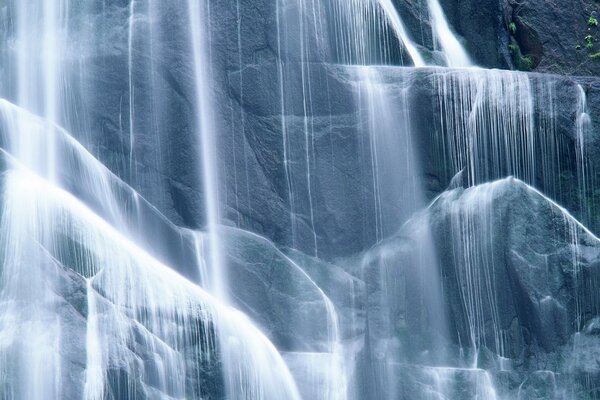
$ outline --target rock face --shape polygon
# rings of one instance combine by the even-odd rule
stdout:
[[[592,55],[598,52],[598,25],[592,21],[598,17],[600,9],[596,2],[583,0],[572,3],[568,9],[558,2],[549,2],[542,4],[534,1],[518,2],[508,1],[505,7],[506,13],[506,21],[514,21],[516,28],[513,38],[521,48],[524,54],[532,54],[537,70],[541,72],[549,72],[573,75],[597,75],[600,70],[597,59]]]
[[[8,398],[61,398],[79,398],[88,394],[114,399],[163,399],[180,397],[222,399],[250,387],[268,398],[296,398],[297,394],[290,373],[270,341],[240,312],[222,304],[199,287],[174,271],[154,258],[134,242],[122,226],[109,224],[111,203],[91,202],[97,213],[70,193],[19,165],[7,151],[2,152],[2,242],[7,251],[2,254],[1,307],[2,339],[0,355],[6,362],[1,365],[0,396]],[[282,351],[330,354],[331,324],[336,319],[326,297],[302,270],[264,238],[230,228],[223,228],[223,242],[232,245],[226,255],[232,281],[245,284],[237,287],[235,303],[255,319]],[[180,243],[194,263],[202,257],[192,234],[170,227],[155,234],[167,242]],[[163,227],[165,222],[157,210],[147,207],[145,217],[153,228]],[[132,190],[118,179],[114,185],[123,191],[107,192],[106,196],[116,196]],[[311,360],[302,360],[298,368],[311,369]],[[32,345],[43,354],[41,358],[31,352]],[[40,363],[46,364],[43,375],[38,374]],[[86,159],[86,154],[74,151],[78,158]],[[92,180],[101,181],[104,175],[93,175]]]
[[[450,115],[455,124],[467,125],[471,109],[481,109],[480,123],[470,127],[485,134],[486,119],[511,119],[514,127],[525,117],[533,127],[521,126],[518,130],[531,130],[530,149],[522,150],[535,152],[535,172],[528,178],[507,168],[488,175],[483,181],[514,174],[541,189],[595,229],[598,222],[583,216],[581,199],[597,209],[595,193],[579,194],[576,149],[578,145],[578,84],[582,85],[588,100],[588,112],[594,124],[597,92],[594,79],[531,74],[523,77],[493,72],[467,73],[429,70],[413,71],[380,67],[375,79],[330,63],[335,59],[326,43],[331,30],[313,31],[312,15],[303,17],[295,1],[280,9],[278,29],[274,5],[254,2],[251,6],[242,0],[239,11],[218,8],[213,12],[224,17],[215,32],[216,87],[221,125],[222,168],[228,219],[236,225],[259,233],[278,243],[329,259],[366,249],[377,241],[379,227],[372,222],[377,212],[377,185],[373,177],[373,153],[375,132],[365,135],[374,119],[368,113],[369,79],[381,82],[385,93],[387,113],[397,116],[398,121],[410,120],[410,127],[398,126],[398,131],[410,130],[418,173],[428,201],[445,190],[451,179],[466,165],[448,165],[451,156],[440,151],[441,143],[449,138],[445,110],[440,108],[440,100],[445,97],[442,107],[462,109],[462,115]],[[489,67],[506,67],[511,65],[509,21],[505,18],[509,5],[500,2],[476,3],[468,2],[442,2],[448,21],[463,39],[467,49],[477,63]],[[408,33],[424,53],[433,51],[426,1],[406,1],[397,5]],[[382,211],[390,222],[383,236],[391,233],[408,217],[390,209]],[[514,99],[515,113],[502,115],[507,109],[503,103],[503,91],[526,97],[532,104]],[[597,141],[591,132],[585,135],[586,159],[594,164]],[[294,38],[298,33],[300,20],[306,25],[301,35],[309,45],[304,53]],[[535,15],[542,19],[554,6],[529,4],[541,9]],[[552,22],[536,27],[555,39]],[[569,11],[562,14],[569,22],[575,19]],[[547,164],[556,165],[556,170],[549,175]],[[540,67],[539,72],[564,72]],[[243,51],[239,54],[229,51],[238,47]],[[323,13],[317,5],[316,18]],[[402,198],[402,204],[416,201]],[[391,179],[381,179],[389,187]],[[477,94],[484,99],[476,104]],[[395,208],[387,202],[382,207]],[[491,79],[494,83],[480,86]],[[573,71],[571,75],[586,75]]]
[[[328,310],[324,300],[325,296],[300,267],[264,238],[250,233],[230,228],[224,228],[222,234],[226,251],[230,288],[235,298],[234,302],[267,332],[273,342],[280,351],[287,352],[295,351],[318,352],[327,351],[328,333]]]
[[[600,191],[598,187],[600,91],[599,5],[594,1],[439,0],[451,28],[477,66],[496,69],[439,67],[445,58],[434,35],[427,0],[394,0],[380,3],[355,0],[211,0],[202,21],[208,51],[200,62],[209,78],[197,84],[193,19],[188,2],[126,1],[81,2],[68,8],[68,30],[56,32],[57,56],[47,57],[48,22],[41,1],[0,1],[0,89],[0,137],[3,194],[0,227],[0,399],[77,399],[92,391],[108,399],[237,398],[230,389],[248,390],[250,398],[329,400],[462,399],[600,399],[600,241]],[[201,151],[205,145],[199,127],[212,126],[218,175],[216,192],[221,226],[215,229],[224,265],[207,265],[210,235],[200,231],[207,223]],[[202,268],[228,279],[230,309],[196,285],[205,285]],[[394,6],[409,38],[429,66],[418,68],[391,21],[394,10],[382,11],[381,4]],[[52,117],[44,93],[61,92]],[[28,350],[33,342],[48,351],[48,360]],[[31,30],[18,29],[24,15],[32,17]],[[43,372],[23,365],[49,365]],[[212,106],[200,112],[204,96]],[[45,333],[20,336],[21,331]]]
[[[446,398],[475,398],[477,392],[497,391],[499,396],[514,398],[518,394],[528,398],[595,398],[598,394],[599,359],[594,349],[584,356],[581,352],[584,347],[595,348],[597,336],[594,329],[600,303],[595,289],[600,278],[600,240],[549,199],[520,181],[509,178],[469,188],[446,192],[436,199],[424,214],[407,223],[397,235],[370,251],[367,257],[367,281],[376,286],[386,285],[386,290],[396,294],[385,316],[392,320],[389,340],[399,340],[399,359],[427,365],[432,355],[417,349],[431,349],[454,364],[468,368],[462,373],[472,377],[475,387],[460,394],[452,394],[452,384],[458,377],[448,378],[446,370],[412,366],[412,374],[404,366],[399,374],[406,381],[396,384],[407,393],[420,393],[416,388],[422,385],[435,389],[441,379]],[[435,350],[431,333],[436,324],[430,315],[447,315],[446,338],[444,348]],[[425,274],[428,262],[437,262],[441,277],[438,282]],[[431,250],[432,243],[437,257],[417,262],[418,255]],[[435,304],[427,300],[438,285],[442,287],[442,295]],[[382,313],[379,309],[367,308],[367,321],[370,313]],[[423,230],[428,230],[431,242],[424,240]],[[385,280],[373,272],[382,269]]]
[[[583,110],[578,109],[581,93],[575,80],[554,75],[522,74],[494,71],[467,72],[432,69],[408,70],[389,68],[377,69],[375,80],[379,96],[385,96],[386,108],[400,120],[408,118],[411,124],[398,129],[398,134],[412,138],[411,151],[401,142],[395,150],[399,159],[419,164],[417,176],[396,176],[380,180],[387,189],[404,180],[416,179],[422,183],[425,199],[431,199],[444,190],[456,174],[466,167],[472,184],[513,174],[534,184],[581,217],[581,200],[590,201],[590,207],[595,207],[595,199],[580,192],[576,151],[579,145],[578,121]],[[242,81],[247,98],[243,105],[244,120],[247,125],[251,154],[260,160],[262,175],[269,183],[270,190],[251,191],[252,202],[259,211],[252,214],[258,225],[246,227],[273,238],[276,242],[291,245],[310,253],[316,250],[321,257],[332,258],[359,251],[373,244],[377,235],[372,216],[377,213],[376,192],[381,189],[373,177],[375,142],[378,132],[368,131],[376,116],[369,116],[369,104],[356,101],[369,95],[369,83],[357,68],[334,67],[322,64],[311,64],[311,84],[315,87],[328,87],[327,93],[317,92],[310,99],[315,111],[306,115],[311,127],[305,130],[302,106],[295,100],[285,104],[290,115],[281,116],[281,104],[276,101],[263,101],[267,93],[278,92],[278,82],[266,78],[278,73],[276,64],[250,66],[233,82]],[[386,203],[382,212],[393,220],[385,231],[390,235],[407,217],[394,211],[395,205]],[[597,139],[591,135],[585,137],[585,163],[594,164]],[[478,132],[482,146],[465,151],[456,143],[466,143],[467,137]],[[291,93],[301,92],[302,81],[293,75],[287,75],[286,90]],[[523,144],[518,148],[503,147],[504,136]],[[306,145],[309,149],[311,180],[307,182]],[[494,148],[483,148],[488,135],[493,135]],[[280,141],[285,132],[289,140],[287,154]],[[238,196],[231,195],[239,205],[245,203],[243,190]],[[507,122],[490,131],[490,124],[499,119]],[[250,221],[233,214],[241,226]],[[231,91],[237,99],[241,92],[234,86]],[[599,222],[593,217],[588,222],[595,227]],[[412,153],[411,157],[402,154],[407,151]],[[473,111],[477,119],[470,120]],[[265,216],[260,210],[270,210]]]
[[[2,342],[0,346],[1,367],[0,394],[3,398],[79,398],[89,395],[118,399],[150,399],[182,396],[224,398],[224,385],[220,367],[221,357],[216,341],[217,314],[213,300],[190,282],[150,256],[70,194],[19,166],[13,159],[4,157],[2,180],[2,246],[9,250],[2,253],[1,310]],[[161,295],[160,305],[151,300],[159,291]]]
[[[464,39],[465,46],[478,65],[490,68],[509,68],[578,76],[598,75],[600,65],[593,55],[598,52],[598,25],[594,22],[600,11],[597,2],[590,0],[580,0],[570,3],[569,7],[558,1],[541,2],[532,0],[521,1],[505,0],[488,0],[484,2],[464,2],[442,1],[442,6],[450,23],[460,37]],[[521,57],[530,58],[526,64],[522,63]]]
[[[373,180],[372,137],[363,133],[371,122],[366,104],[359,104],[358,95],[366,96],[365,79],[331,65],[337,58],[330,44],[331,34],[325,23],[327,10],[316,6],[316,16],[303,15],[299,2],[239,1],[234,8],[227,2],[215,1],[211,8],[212,18],[220,23],[211,25],[214,116],[219,133],[218,154],[224,217],[230,224],[259,233],[275,242],[330,259],[366,249],[382,236],[371,217],[377,214],[377,185]],[[70,118],[62,124],[119,177],[130,184],[174,223],[193,228],[204,226],[202,180],[195,154],[200,145],[196,132],[193,63],[189,56],[191,46],[185,9],[164,4],[137,7],[131,44],[127,33],[129,6],[121,2],[108,2],[105,8],[91,7],[73,15],[79,39],[72,44],[74,54],[80,53],[85,59],[67,58],[64,67],[67,72],[83,62],[85,74],[67,74],[76,101],[67,115],[86,115],[86,119]],[[440,136],[445,136],[439,76],[448,76],[446,86],[453,88],[446,105],[470,102],[459,93],[468,84],[474,98],[478,82],[485,80],[485,72],[469,79],[466,73],[408,72],[381,67],[378,79],[388,83],[386,92],[397,100],[387,106],[394,115],[409,115],[420,180],[424,185],[426,201],[441,193],[461,167],[444,165],[449,156],[432,150],[440,145]],[[537,162],[535,181],[529,180],[580,218],[581,200],[576,188],[577,83],[583,85],[593,123],[599,104],[595,78],[563,78],[556,76],[530,75],[528,93],[535,105],[529,111],[535,125],[534,137],[542,137],[543,124],[552,125],[558,139],[556,160],[548,161],[561,164],[554,177],[541,177],[541,156]],[[464,42],[476,62],[489,68],[510,66],[509,5],[499,2],[479,3],[466,2],[442,2],[448,21]],[[549,39],[540,41],[554,50],[553,57],[559,58],[559,45],[552,44],[565,36],[554,34],[555,20],[551,15],[560,11],[560,23],[575,25],[575,20],[593,11],[587,3],[565,11],[554,3],[523,2],[513,13]],[[399,2],[398,9],[410,35],[422,51],[433,51],[426,0]],[[394,215],[383,236],[390,234],[408,217],[390,209],[382,214]],[[591,135],[586,140],[586,159],[596,160],[597,141]],[[502,118],[500,102],[487,105],[492,118]],[[6,97],[16,97],[15,79],[7,79]],[[537,71],[562,73],[566,71],[542,67],[557,62],[544,59]],[[559,59],[571,63],[577,58],[566,54]],[[597,203],[597,194],[589,193],[583,197]],[[570,69],[569,75],[584,75],[589,72]],[[539,141],[533,151],[546,156]],[[308,45],[303,47],[296,37],[301,36]],[[582,217],[592,228],[598,223]],[[483,88],[489,98],[493,88]],[[573,29],[564,29],[562,33],[572,35]],[[5,48],[5,54],[14,57],[10,49]],[[525,18],[538,18],[534,24]],[[589,29],[584,17],[583,30]],[[505,170],[492,178],[503,177]]]

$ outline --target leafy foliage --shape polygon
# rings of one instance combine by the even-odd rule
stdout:
[[[594,39],[592,35],[587,35],[584,39],[586,43],[586,48],[590,49],[593,48],[594,44]]]
[[[512,57],[516,68],[521,71],[531,71],[534,66],[534,62],[533,58],[529,55],[523,55],[520,48],[517,44],[512,44],[508,46],[510,47]]]

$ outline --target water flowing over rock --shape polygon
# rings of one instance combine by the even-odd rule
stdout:
[[[600,399],[600,159],[599,6],[593,0],[578,0],[573,3],[497,0],[191,0],[175,2],[152,0],[0,0],[0,400],[175,400],[417,400]]]

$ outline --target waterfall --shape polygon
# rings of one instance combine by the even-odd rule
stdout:
[[[190,19],[190,32],[197,102],[197,122],[201,149],[200,153],[202,177],[208,234],[210,238],[209,262],[211,291],[225,302],[227,298],[227,286],[224,267],[221,259],[220,240],[215,231],[216,227],[219,222],[219,199],[216,170],[216,158],[215,127],[212,121],[212,110],[210,102],[209,70],[211,61],[207,48],[209,44],[201,27],[209,20],[204,14],[210,12],[202,7],[198,1],[189,0],[188,4]]]
[[[194,373],[186,364],[190,362],[209,363],[215,345],[213,335],[227,335],[225,339],[235,343],[236,360],[230,360],[239,372],[246,371],[247,362],[254,363],[252,375],[231,378],[242,384],[238,397],[232,394],[232,398],[275,398],[279,396],[294,398],[294,385],[275,349],[249,322],[236,311],[222,306],[208,295],[138,249],[68,194],[33,176],[23,175],[19,172],[6,178],[9,195],[6,212],[14,215],[16,206],[27,215],[16,221],[7,221],[15,232],[5,238],[14,244],[15,254],[10,254],[6,266],[16,265],[15,258],[38,262],[46,258],[57,267],[73,264],[82,269],[75,271],[88,278],[92,299],[88,327],[88,361],[85,387],[88,398],[101,398],[105,388],[116,377],[108,375],[114,367],[123,370],[122,390],[136,397],[136,391],[154,393],[161,398],[201,395],[202,386],[190,387],[187,381]],[[74,258],[69,243],[53,242],[52,235],[39,256],[36,251],[26,256],[20,252],[22,240],[43,242],[42,231],[29,238],[32,229],[54,220],[55,233],[69,234],[80,247]],[[24,398],[48,398],[48,393],[57,393],[51,398],[61,398],[60,386],[46,392],[41,382],[32,386],[41,393]],[[156,358],[142,363],[137,356],[144,346],[150,346]],[[7,270],[11,289],[26,281],[13,281],[22,274]],[[42,331],[31,331],[41,340],[54,333],[47,328]],[[26,389],[36,376],[18,376]],[[35,374],[37,364],[48,360],[28,360]],[[23,301],[19,294],[4,290],[9,299],[14,295],[17,301]],[[60,370],[54,369],[55,384],[60,383]],[[229,356],[230,350],[217,350],[221,358]],[[138,373],[143,387],[136,387],[135,380]],[[57,353],[54,363],[60,366],[62,361]],[[251,352],[260,348],[260,360]],[[36,316],[29,315],[26,321],[36,322]],[[261,382],[267,377],[278,384]],[[25,196],[32,205],[22,203]],[[272,367],[276,368],[277,373],[267,372]],[[132,335],[138,337],[132,347]],[[60,341],[60,330],[54,340]],[[42,276],[51,272],[41,270]],[[136,276],[144,276],[143,282]]]
[[[532,80],[525,74],[516,72],[476,69],[465,71],[440,71],[436,84],[439,101],[439,141],[442,145],[441,156],[446,157],[453,166],[453,175],[465,167],[466,179],[470,185],[508,175],[514,175],[531,184],[539,184],[553,196],[559,196],[560,188],[554,186],[564,167],[561,158],[567,145],[556,131],[556,115],[553,101],[556,83],[551,79],[543,80]]]
[[[453,172],[457,173],[464,165],[468,165],[468,180],[473,183],[501,176],[505,173],[522,177],[529,182],[533,182],[536,174],[534,144],[537,137],[534,123],[532,90],[528,77],[523,74],[509,72],[477,70],[478,71],[440,73],[438,88],[440,100],[440,121],[442,132],[441,138],[445,138],[450,160],[455,167]]]
[[[454,261],[460,268],[457,272],[461,298],[465,309],[470,336],[462,340],[471,342],[470,346],[474,349],[472,368],[477,368],[478,362],[478,349],[485,344],[501,357],[505,356],[505,342],[504,333],[499,322],[496,278],[495,269],[500,267],[496,266],[494,260],[499,258],[495,244],[492,213],[494,208],[493,201],[496,196],[495,191],[502,190],[505,183],[501,180],[493,183],[477,186],[461,197],[460,202],[452,202],[443,195],[438,201],[443,203],[442,207],[449,207],[448,214],[450,215],[453,239],[453,254],[458,258]],[[493,343],[485,343],[487,324],[491,324],[491,330],[493,334]]]
[[[418,67],[425,65],[423,60],[412,41],[408,37],[406,30],[395,8],[390,0],[380,0],[379,3],[389,21],[393,28],[394,33],[401,42],[402,42],[410,56],[415,66]]]
[[[133,76],[134,71],[133,70],[133,46],[135,29],[135,0],[130,0],[128,24],[129,25],[128,34],[128,78],[129,102],[129,144],[130,148],[129,153],[129,167],[132,175],[134,175],[134,159],[135,137],[134,133],[135,131],[135,88]]]
[[[335,44],[338,53],[337,58],[344,63],[350,63],[367,64],[372,63],[374,59],[388,63],[393,58],[393,54],[399,50],[397,46],[405,50],[413,65],[417,67],[426,65],[415,44],[410,38],[402,21],[391,0],[355,0],[347,1],[335,0],[331,5],[334,14],[332,27]]]
[[[2,267],[0,275],[0,360],[0,397],[13,399],[110,398],[199,398],[205,395],[200,370],[222,362],[227,368],[224,378],[229,399],[300,399],[295,383],[280,355],[267,338],[240,312],[224,304],[218,286],[212,288],[218,299],[185,278],[147,253],[135,240],[147,245],[133,223],[139,223],[143,212],[155,213],[158,222],[163,218],[155,210],[143,208],[139,195],[113,174],[58,124],[65,121],[58,107],[66,103],[64,81],[58,66],[67,60],[67,4],[43,3],[11,9],[18,17],[16,58],[19,62],[17,92],[18,106],[4,99],[0,100],[3,175],[2,180]],[[191,33],[196,69],[203,150],[205,156],[215,154],[210,141],[211,130],[203,69],[207,64],[202,58],[202,43],[197,3],[191,2]],[[218,236],[212,233],[218,221],[216,193],[210,157],[203,166],[209,214],[210,257],[203,262],[211,266],[211,281],[224,271],[219,260]],[[128,62],[130,99],[129,170],[133,170],[136,125],[134,103],[133,47],[137,1],[129,5]],[[26,15],[40,11],[42,33],[27,31]],[[48,40],[42,52],[36,47],[40,36]],[[214,385],[219,386],[219,373],[213,372]],[[44,65],[48,68],[38,70],[29,65]]]
[[[578,85],[578,95],[576,133],[578,150],[576,152],[578,171],[578,176],[580,188],[580,209],[582,213],[582,220],[588,224],[591,220],[592,211],[589,204],[586,204],[585,199],[588,195],[589,186],[595,187],[594,183],[588,168],[586,158],[586,142],[591,126],[591,120],[587,108],[587,101],[585,92],[581,85]]]
[[[433,34],[439,42],[445,58],[447,66],[452,68],[469,67],[473,65],[468,55],[452,31],[446,19],[441,6],[438,0],[428,0],[429,11],[431,16],[431,22]]]
[[[191,361],[210,363],[210,354],[216,352],[222,357],[235,357],[227,360],[232,369],[240,372],[241,376],[230,375],[233,398],[298,398],[293,381],[280,356],[265,337],[237,311],[231,310],[144,252],[73,196],[28,169],[36,166],[20,165],[22,161],[8,156],[7,163],[14,163],[16,170],[4,177],[3,246],[7,250],[3,259],[2,287],[3,327],[30,326],[28,336],[19,338],[13,328],[3,334],[3,356],[20,360],[21,369],[3,370],[3,376],[22,384],[13,387],[7,396],[32,399],[60,398],[82,391],[89,398],[103,398],[104,393],[112,390],[113,395],[139,396],[153,391],[160,399],[168,396],[201,395],[202,387],[190,387],[184,378],[195,372],[185,365]],[[88,323],[82,327],[87,350],[85,388],[73,382],[63,382],[62,364],[69,359],[61,350],[65,339],[61,330],[67,316],[53,316],[52,307],[59,307],[53,294],[74,272],[87,279]],[[47,123],[8,104],[3,113],[5,121],[19,119],[21,123],[6,125],[2,131],[7,139],[16,138],[43,139]],[[75,142],[65,136],[61,151],[62,157],[72,154],[84,161],[92,187],[98,189],[97,182],[115,179]],[[131,348],[131,335],[142,335],[140,346],[151,346],[156,354],[155,365],[139,364],[135,356],[141,349]],[[106,184],[103,205],[119,207],[110,183]],[[26,314],[16,306],[30,301],[38,311]],[[37,357],[31,348],[55,348],[43,357]],[[23,270],[22,265],[35,266],[36,284],[29,279],[31,271]],[[213,335],[236,345],[218,347]],[[111,375],[116,362],[122,372],[122,378]],[[123,379],[121,390],[112,387],[116,378]],[[125,227],[122,215],[108,216],[121,219],[121,228]],[[12,130],[23,126],[29,126],[29,130]],[[142,387],[136,387],[136,379],[141,379]],[[137,275],[146,277],[144,281],[137,279]]]
[[[0,0],[0,400],[150,400],[201,399],[222,400],[573,399],[598,397],[600,373],[600,244],[596,174],[598,85],[594,78],[546,73],[563,67],[542,32],[528,20],[531,9],[492,11],[475,2],[369,0],[189,0],[180,3],[152,0]],[[474,17],[492,12],[496,24],[478,38],[463,20],[469,11]],[[510,66],[515,45],[539,72],[501,70]],[[485,52],[477,50],[490,35],[499,37]],[[591,49],[581,70],[593,70]]]

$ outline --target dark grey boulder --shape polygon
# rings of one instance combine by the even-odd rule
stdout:
[[[433,352],[445,358],[449,364],[458,367],[470,366],[485,369],[497,391],[515,397],[520,389],[526,398],[564,398],[569,391],[596,398],[599,359],[596,350],[595,328],[600,309],[596,289],[600,281],[600,241],[562,208],[534,189],[513,178],[446,192],[436,199],[424,214],[407,223],[397,235],[371,250],[369,257],[372,273],[366,275],[366,287],[383,288],[392,295],[388,303],[375,303],[384,309],[367,308],[367,324],[372,323],[368,313],[381,312],[391,321],[389,325],[405,328],[387,328],[387,334],[400,340],[399,359],[414,365],[427,365]],[[429,229],[435,251],[428,262],[434,262],[440,281],[423,280],[430,265],[414,257],[427,251],[421,232]],[[447,316],[446,333],[431,336],[435,320],[430,317],[440,312]],[[442,294],[437,304],[431,302],[431,296],[437,289]],[[381,268],[386,279],[374,273]],[[377,329],[378,335],[385,335],[385,330]],[[458,377],[449,380],[456,384]],[[472,395],[474,390],[464,389]]]
[[[233,297],[233,303],[259,325],[280,351],[287,352],[326,352],[330,343],[330,317],[325,295],[321,290],[299,266],[267,240],[252,233],[224,227],[219,230],[221,235],[227,267],[226,272],[229,289]]]

